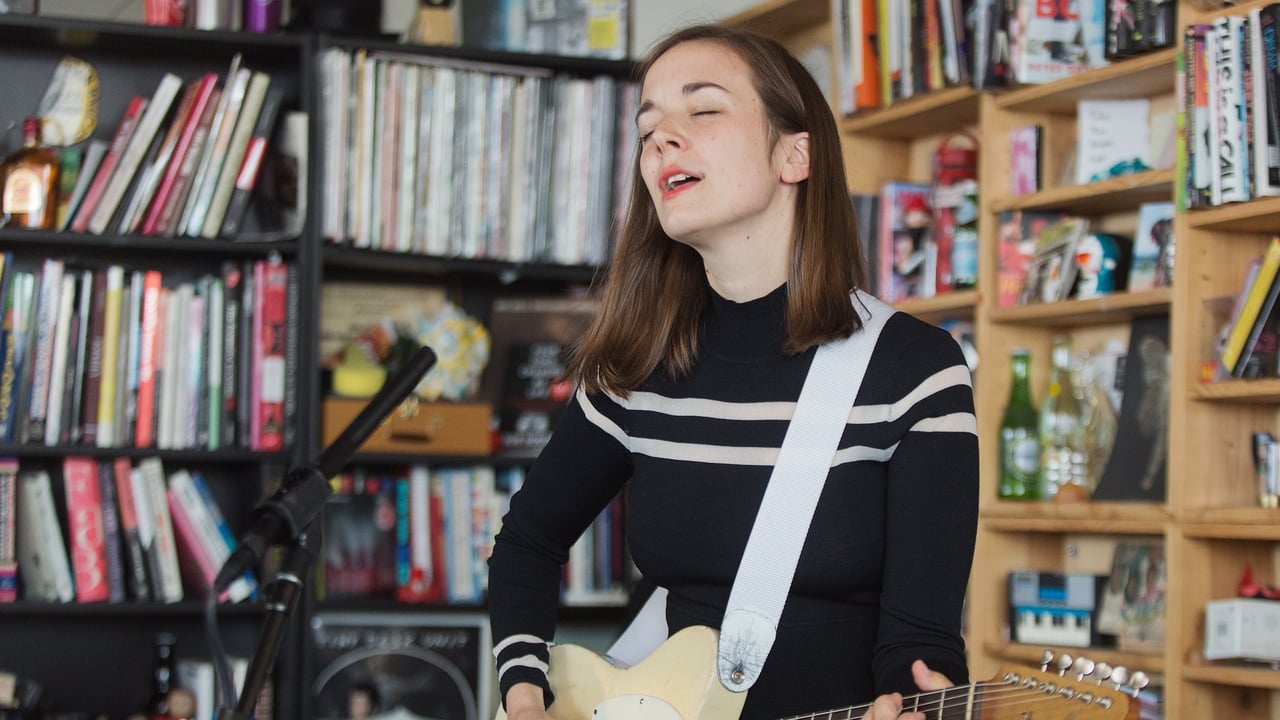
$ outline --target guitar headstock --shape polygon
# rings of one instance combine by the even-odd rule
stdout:
[[[1087,717],[1091,720],[1136,720],[1139,713],[1138,693],[1149,684],[1149,678],[1141,671],[1131,672],[1123,666],[1115,667],[1088,659],[1046,650],[1039,670],[1012,664],[1003,666],[984,691],[983,718],[1015,718],[1023,720],[1067,720],[1074,717]]]

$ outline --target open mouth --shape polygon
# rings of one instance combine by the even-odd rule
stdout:
[[[669,192],[681,187],[695,183],[700,179],[684,173],[677,173],[668,177],[665,182],[663,188],[665,192]]]

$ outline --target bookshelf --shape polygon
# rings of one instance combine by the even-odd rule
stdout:
[[[977,556],[971,577],[966,630],[972,677],[987,677],[1004,662],[1038,665],[1042,647],[1008,642],[1007,572],[1018,569],[1107,573],[1112,546],[1122,541],[1163,540],[1168,554],[1166,633],[1162,648],[1138,651],[1096,648],[1070,652],[1149,673],[1164,687],[1165,718],[1220,716],[1270,719],[1280,710],[1280,673],[1201,660],[1205,602],[1233,596],[1245,562],[1251,563],[1259,583],[1280,581],[1280,514],[1258,508],[1247,434],[1256,429],[1273,429],[1280,420],[1280,381],[1269,379],[1201,384],[1200,362],[1216,331],[1205,301],[1237,293],[1247,259],[1260,254],[1280,221],[1280,199],[1273,198],[1176,213],[1177,259],[1173,287],[1044,305],[1002,308],[996,305],[996,216],[1003,210],[1061,209],[1084,215],[1102,227],[1132,234],[1141,202],[1173,200],[1179,176],[1173,169],[1159,169],[1079,186],[1056,181],[1075,142],[1075,105],[1082,99],[1150,98],[1153,113],[1177,107],[1177,47],[1121,60],[1056,82],[987,93],[954,87],[841,119],[851,192],[870,193],[886,179],[929,180],[929,157],[945,132],[968,127],[982,140],[979,175],[981,193],[979,286],[976,292],[902,302],[901,308],[933,322],[956,318],[974,321],[980,362],[975,381],[982,482]],[[1068,334],[1078,347],[1125,335],[1133,318],[1168,317],[1171,365],[1168,400],[1167,498],[1164,502],[1014,503],[996,499],[998,427],[1008,391],[1008,356],[1015,345],[1032,349],[1032,387],[1038,394],[1047,382],[1049,346],[1054,334]],[[817,0],[797,0],[787,3],[768,2],[722,22],[759,29],[751,19],[785,4],[806,26],[780,26],[771,32],[790,47],[831,46],[831,4]],[[1032,122],[1043,124],[1047,171],[1041,192],[1009,197],[1008,130]],[[1178,28],[1226,13],[1246,13],[1263,2],[1245,2],[1224,10],[1204,11],[1200,2],[1178,2]]]
[[[0,252],[13,252],[17,269],[34,270],[45,257],[59,257],[75,267],[120,266],[161,269],[167,284],[217,272],[225,261],[243,263],[278,257],[296,269],[297,310],[291,322],[299,340],[289,357],[296,400],[293,441],[281,450],[109,448],[23,443],[0,444],[0,456],[16,456],[22,469],[47,469],[55,482],[64,458],[84,455],[98,460],[160,458],[167,471],[182,468],[202,473],[237,537],[245,529],[250,512],[290,468],[314,458],[321,448],[320,413],[325,388],[317,344],[323,283],[342,281],[439,285],[468,313],[485,321],[495,295],[556,294],[590,283],[598,269],[592,263],[566,264],[542,258],[519,260],[359,249],[336,244],[320,232],[320,213],[329,201],[320,181],[325,156],[319,119],[324,88],[316,60],[323,50],[363,48],[400,55],[412,61],[486,68],[507,68],[540,76],[586,79],[605,76],[619,84],[630,78],[630,62],[403,45],[381,38],[336,37],[307,32],[261,35],[0,13],[0,38],[6,71],[0,74],[0,147],[12,150],[22,118],[35,110],[58,60],[67,54],[89,61],[100,73],[95,139],[110,139],[130,97],[151,94],[165,71],[190,81],[209,71],[223,80],[233,54],[242,54],[244,66],[270,73],[273,87],[282,90],[284,110],[308,113],[307,215],[293,232],[263,232],[252,223],[241,240],[147,237],[126,233],[91,234],[0,229]],[[21,600],[0,605],[6,641],[0,649],[0,669],[42,681],[51,712],[82,711],[122,718],[141,708],[149,693],[153,634],[164,629],[177,633],[177,656],[208,656],[200,602],[43,603]],[[328,607],[306,596],[287,633],[273,677],[276,717],[307,717],[309,710],[308,618],[321,611],[353,609],[351,600]],[[223,608],[218,615],[224,641],[232,655],[246,656],[253,650],[263,615],[261,602]],[[512,458],[368,454],[354,460],[371,468],[400,468],[413,463],[513,467],[529,462]],[[409,612],[446,617],[483,612],[483,605],[456,606],[369,602],[359,608],[392,614]],[[621,614],[617,605],[565,609],[566,622],[602,628],[618,623]],[[67,672],[68,660],[93,672]]]

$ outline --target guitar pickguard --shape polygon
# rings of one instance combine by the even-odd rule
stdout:
[[[687,720],[669,703],[654,696],[638,694],[629,694],[610,698],[602,702],[592,710],[592,720]]]

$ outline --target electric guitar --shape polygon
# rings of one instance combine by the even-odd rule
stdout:
[[[616,667],[595,653],[575,645],[558,645],[551,648],[549,679],[556,699],[547,712],[556,720],[729,720],[739,717],[747,694],[730,692],[721,685],[716,670],[718,631],[707,627],[690,627],[676,633],[638,664],[626,669]],[[1040,671],[1008,664],[991,680],[905,697],[904,711],[922,712],[931,720],[1136,720],[1139,706],[1133,698],[1148,682],[1144,674],[1089,661],[1047,651]],[[872,705],[868,704],[792,717],[785,720],[859,720]],[[500,708],[496,720],[507,720]],[[1049,671],[1050,664],[1057,664],[1057,671]]]

